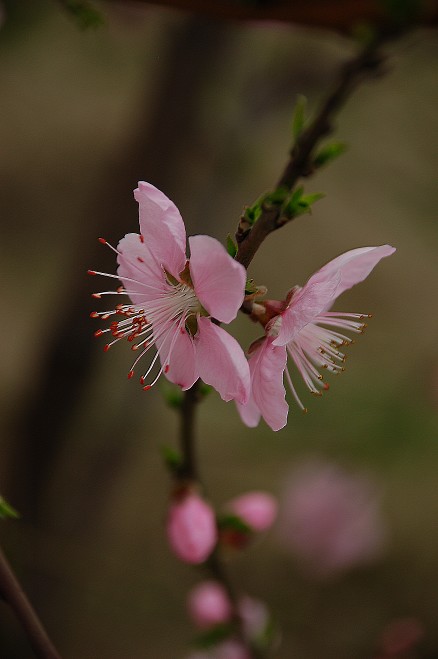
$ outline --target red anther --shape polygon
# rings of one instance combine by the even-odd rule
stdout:
[[[139,236],[139,238],[141,243],[144,243],[144,237],[141,233]]]
[[[97,337],[101,336],[103,332],[101,329],[99,329],[94,332],[94,336]]]
[[[132,378],[134,374],[134,370],[131,370],[128,374],[128,379],[131,379]]]
[[[90,313],[90,317],[93,318],[98,318],[99,314],[98,316],[98,312],[94,311]]]
[[[137,259],[140,263],[144,263],[144,259],[140,257],[137,257]]]
[[[123,286],[119,286],[116,290],[116,291],[118,294],[123,293]]]
[[[101,299],[101,297],[102,297],[100,293],[93,293],[92,296],[94,298]]]
[[[91,275],[95,275],[97,274],[96,271],[92,270],[89,270],[88,269],[87,274]]]
[[[329,390],[330,387],[329,384],[325,383],[323,385],[324,390]]]
[[[100,237],[98,239],[100,243],[104,244],[108,243],[107,242],[104,238]]]
[[[110,345],[108,344],[106,344],[103,349],[105,351],[103,352],[108,352],[109,348],[110,350]]]
[[[145,380],[143,375],[142,377],[141,375],[140,380],[140,384],[143,385]]]
[[[118,325],[117,321],[112,321],[110,325],[111,330],[112,329],[116,329],[118,326]]]
[[[167,374],[169,370],[169,365],[167,364],[164,369],[164,373]]]
[[[152,388],[151,385],[147,385],[143,387],[143,390],[146,391],[150,390]]]
[[[103,314],[102,316],[102,320],[107,320],[110,316],[110,314]]]
[[[131,342],[137,337],[134,335],[129,335],[127,338],[128,341]]]

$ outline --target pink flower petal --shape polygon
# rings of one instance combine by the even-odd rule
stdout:
[[[184,268],[186,259],[185,253],[186,247],[186,234],[184,224],[179,211],[173,202],[151,184],[140,181],[134,192],[134,196],[139,205],[140,230],[146,244],[157,263],[162,266],[176,278]]]
[[[163,334],[157,338],[156,342],[157,348],[160,354],[160,360],[167,378],[173,383],[178,385],[184,390],[191,388],[198,378],[199,374],[196,365],[195,349],[192,339],[184,328],[179,329],[177,325],[174,331],[168,331],[162,330]],[[169,325],[166,329],[168,330],[171,326]]]
[[[275,346],[268,337],[250,354],[249,365],[251,376],[251,382],[254,401],[266,422],[275,432],[287,425],[288,405],[285,399],[285,389],[283,383],[283,373],[286,367],[287,355],[285,346]]]
[[[192,493],[171,504],[167,525],[167,535],[172,549],[179,558],[187,563],[198,564],[204,562],[212,551],[217,541],[217,530],[215,516],[212,509],[199,495]]]
[[[163,271],[157,264],[146,245],[142,243],[139,235],[132,233],[126,235],[118,244],[117,248],[118,252],[117,260],[119,264],[117,274],[124,286],[129,292],[129,296],[134,304],[142,304],[152,299],[156,299],[160,294],[166,291],[166,283]]]
[[[278,334],[273,340],[274,346],[283,346],[290,342],[294,337],[304,326],[313,321],[320,312],[333,302],[339,281],[339,274],[335,272],[333,278],[327,281],[310,283],[310,281],[301,289],[295,292],[289,305],[285,311],[281,314]]]
[[[273,523],[277,514],[277,501],[271,494],[259,491],[248,492],[234,499],[227,504],[228,508],[245,522],[250,527],[255,531],[261,532],[267,530]]]
[[[210,319],[201,316],[198,320],[198,332],[194,339],[196,352],[196,358],[199,375],[204,382],[214,387],[219,393],[223,400],[227,401],[235,399],[243,404],[248,401],[250,387],[250,377],[248,363],[241,348],[235,339],[222,328],[212,323]]]
[[[313,321],[316,316],[330,308],[338,296],[346,290],[365,279],[381,259],[392,254],[396,249],[388,245],[359,248],[347,252],[332,260],[311,276],[303,288],[293,295],[289,305],[282,315],[281,325],[277,336],[273,341],[276,346],[284,345],[290,342],[299,331],[307,324]]]
[[[196,294],[204,308],[215,318],[224,323],[229,323],[235,318],[239,309],[243,302],[246,278],[245,268],[231,257],[217,240],[209,236],[197,235],[189,238],[190,252],[190,271]]]
[[[193,588],[190,592],[187,599],[187,604],[189,613],[192,619],[199,628],[204,629],[226,622],[230,619],[232,612],[231,604],[224,587],[215,581],[204,581]]]
[[[390,255],[397,251],[391,245],[383,245],[382,246],[357,248],[349,251],[332,260],[315,273],[306,284],[305,288],[310,284],[316,282],[320,283],[326,281],[339,278],[335,296],[337,297],[346,290],[358,283],[362,282],[371,272],[381,259]]]
[[[252,428],[257,426],[260,420],[261,414],[259,409],[254,399],[251,387],[250,395],[247,403],[243,405],[236,401],[236,405],[241,419],[248,427]]]

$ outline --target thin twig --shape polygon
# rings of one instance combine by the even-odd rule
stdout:
[[[333,118],[354,90],[363,79],[379,72],[384,58],[380,50],[381,43],[389,38],[389,34],[382,34],[365,47],[359,54],[342,68],[338,81],[333,90],[326,99],[316,117],[303,132],[291,151],[290,158],[276,186],[292,190],[299,179],[308,176],[312,173],[312,157],[316,148],[322,140],[333,131]],[[250,264],[262,242],[270,233],[283,226],[284,222],[280,220],[281,208],[270,206],[262,209],[262,214],[250,230],[245,226],[240,225],[236,234],[238,245],[236,260],[247,268]]]
[[[39,618],[22,589],[9,564],[3,552],[0,547],[0,594],[8,604],[14,612],[17,618],[27,635],[30,643],[38,659],[62,659],[55,648]]]

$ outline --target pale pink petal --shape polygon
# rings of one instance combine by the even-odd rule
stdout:
[[[268,337],[254,350],[249,359],[253,397],[256,404],[266,422],[275,432],[287,425],[288,405],[285,399],[285,389],[283,383],[283,373],[286,367],[287,355],[285,346],[275,346]]]
[[[304,326],[313,321],[318,314],[324,309],[331,305],[335,297],[339,279],[339,274],[334,273],[333,278],[327,281],[311,283],[309,282],[301,289],[295,292],[289,305],[283,313],[278,318],[276,330],[278,334],[273,340],[274,346],[283,346],[290,342],[294,337]]]
[[[193,588],[190,592],[187,599],[187,605],[190,616],[196,625],[201,629],[205,629],[228,621],[232,614],[232,610],[230,601],[224,587],[215,581],[204,581]]]
[[[335,297],[337,297],[346,290],[365,279],[379,262],[383,258],[392,254],[397,250],[389,245],[383,245],[381,246],[357,248],[349,251],[332,260],[315,273],[309,280],[304,288],[315,282],[319,283],[330,280],[334,278],[338,279],[338,283]]]
[[[162,269],[157,264],[146,245],[142,242],[138,234],[131,233],[126,235],[118,244],[117,248],[118,254],[117,258],[118,264],[117,274],[129,294],[130,300],[136,304],[141,304],[156,298],[168,288]]]
[[[196,564],[204,562],[211,553],[217,541],[217,527],[214,513],[212,509],[199,495],[191,493],[178,500],[171,505],[167,522],[167,533],[169,542],[175,554],[182,560],[188,563]]]
[[[213,317],[222,322],[229,323],[235,318],[239,309],[243,302],[246,279],[246,272],[244,267],[233,259],[216,239],[203,235],[189,237],[190,253],[190,272],[196,294],[202,305]]]
[[[184,328],[178,328],[177,323],[167,324],[166,328],[159,328],[160,333],[157,337],[156,342],[157,348],[160,354],[160,360],[167,378],[173,383],[178,385],[184,390],[190,389],[199,376],[196,364],[195,350],[192,339]],[[168,330],[173,326],[173,331]]]
[[[139,212],[140,230],[144,240],[156,262],[177,278],[185,266],[186,234],[184,224],[179,211],[173,202],[151,184],[140,181],[134,192],[134,196],[139,205]]]
[[[196,358],[199,375],[204,382],[214,387],[219,393],[223,400],[228,401],[235,399],[243,404],[248,400],[250,387],[250,377],[248,363],[241,348],[235,339],[223,329],[213,323],[207,317],[199,317],[198,322],[198,332],[194,339],[196,352]]]
[[[311,276],[305,286],[293,295],[289,305],[283,313],[278,335],[274,340],[274,345],[284,345],[290,342],[299,331],[308,323],[313,321],[316,316],[329,309],[340,294],[366,278],[381,259],[392,254],[396,249],[388,245],[358,248],[345,253],[331,261]]]
[[[261,532],[267,530],[273,523],[276,517],[278,508],[276,499],[269,493],[258,491],[248,492],[234,499],[227,504],[227,508],[229,509],[239,517],[250,527],[255,531]]]
[[[251,387],[251,390],[247,404],[241,404],[236,401],[236,405],[242,421],[249,427],[252,428],[257,426],[260,420],[261,414],[259,409],[254,399]]]

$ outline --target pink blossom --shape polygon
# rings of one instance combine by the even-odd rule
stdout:
[[[217,531],[215,515],[211,507],[198,495],[194,493],[188,493],[173,502],[170,508],[167,523],[167,534],[170,545],[174,552],[182,561],[193,564],[198,564],[204,562],[212,552],[217,541]]]
[[[117,305],[115,309],[101,312],[93,312],[92,316],[105,320],[113,316],[117,317],[108,329],[96,331],[97,336],[109,332],[112,337],[105,350],[125,337],[131,344],[131,348],[139,352],[127,377],[131,378],[138,363],[148,354],[150,358],[140,380],[145,390],[150,389],[163,372],[169,380],[187,390],[200,378],[215,388],[225,401],[235,399],[242,403],[247,402],[250,388],[248,364],[238,342],[222,328],[210,321],[212,317],[223,323],[229,323],[234,319],[243,301],[246,278],[245,269],[228,255],[224,247],[216,239],[203,235],[189,237],[190,260],[186,259],[186,234],[183,220],[176,206],[161,192],[150,184],[141,181],[133,194],[139,205],[140,234],[127,234],[114,250],[117,254],[118,276],[94,271],[88,272],[122,280],[123,286],[115,291],[104,291],[93,295],[98,298],[108,294],[127,295],[132,302]]]
[[[202,629],[211,627],[228,621],[232,614],[232,610],[230,602],[225,589],[217,581],[204,581],[193,588],[189,593],[187,602],[189,614],[197,626]]]
[[[287,366],[287,357],[291,359],[307,387],[314,394],[319,395],[328,387],[320,373],[321,368],[335,374],[344,371],[345,356],[339,347],[348,345],[353,342],[343,331],[363,333],[367,314],[331,312],[330,308],[340,294],[366,278],[381,259],[392,254],[396,250],[388,245],[375,247],[367,247],[351,250],[332,260],[313,275],[302,288],[297,286],[290,290],[284,302],[272,301],[261,302],[254,305],[253,318],[260,320],[265,328],[265,336],[252,344],[249,351],[249,364],[251,379],[251,395],[247,404],[237,404],[242,420],[250,427],[257,426],[261,415],[273,430],[278,430],[286,425],[288,412],[283,377],[285,373],[288,385],[298,405],[305,409],[296,391]]]
[[[315,575],[324,576],[372,561],[381,555],[386,543],[387,531],[381,515],[378,493],[372,481],[362,474],[350,473],[336,464],[314,461],[297,468],[288,482],[282,502],[279,531],[283,544],[292,550]]]
[[[271,495],[267,493],[259,491],[255,491],[246,493],[234,499],[227,504],[228,509],[243,520],[247,525],[255,531],[260,532],[267,530],[274,522],[277,512],[277,503],[275,498]]]
[[[248,638],[256,640],[261,637],[265,633],[270,620],[269,612],[265,604],[261,601],[248,596],[244,596],[239,600],[238,609],[243,625],[243,627],[245,634]]]

